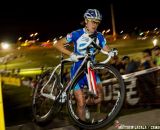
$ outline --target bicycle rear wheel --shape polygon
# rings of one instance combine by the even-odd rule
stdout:
[[[59,83],[59,78],[57,74],[58,73],[54,73],[54,74],[49,82],[48,81],[51,75],[51,71],[47,71],[40,75],[38,81],[38,82],[34,91],[32,103],[32,108],[33,116],[35,123],[41,126],[44,126],[48,124],[52,121],[53,117],[60,111],[62,107],[62,103],[59,102],[59,100],[55,100],[47,98],[43,96],[42,96],[40,92],[44,85],[47,83],[47,84],[44,90],[46,94],[47,93],[51,92],[51,89],[54,85],[53,93],[51,93],[55,96],[56,96],[60,93],[62,88],[61,87]]]
[[[119,113],[123,105],[123,104],[125,97],[125,88],[123,80],[120,74],[116,69],[109,65],[105,65],[97,64],[92,68],[96,74],[99,78],[101,82],[99,83],[102,85],[103,89],[103,93],[104,97],[100,104],[90,105],[86,104],[86,108],[87,108],[85,112],[86,119],[82,121],[78,116],[76,109],[77,105],[74,94],[74,88],[84,74],[83,73],[79,75],[75,81],[75,82],[71,87],[68,93],[67,100],[67,106],[71,119],[80,127],[87,129],[98,129],[106,126],[110,124],[116,117]],[[90,96],[91,96],[90,92],[88,92],[89,89],[85,87],[83,90],[86,99]]]

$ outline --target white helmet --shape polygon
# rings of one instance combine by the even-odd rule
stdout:
[[[84,18],[87,19],[94,19],[102,21],[100,20],[102,20],[102,16],[98,10],[96,9],[88,9],[84,14]]]

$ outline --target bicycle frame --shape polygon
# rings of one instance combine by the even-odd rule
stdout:
[[[45,84],[41,90],[41,94],[45,97],[55,100],[58,99],[61,94],[63,99],[66,95],[66,93],[70,86],[72,86],[77,79],[77,78],[80,74],[84,74],[85,71],[84,67],[85,69],[85,67],[89,60],[91,63],[90,56],[91,55],[86,55],[83,59],[83,60],[80,66],[76,72],[73,77],[69,82],[65,88],[63,85],[63,74],[64,64],[70,62],[72,62],[68,59],[63,59],[63,55],[61,59],[61,63],[56,66],[55,68],[52,72],[50,77],[49,78],[49,79]],[[48,94],[44,93],[43,91],[52,78],[52,77],[57,70],[59,67],[60,69],[60,84],[63,89],[62,90],[59,94],[59,95],[55,97],[52,93],[54,88],[54,83],[52,86],[51,92]]]
[[[43,95],[43,96],[51,99],[56,100],[60,97],[61,94],[63,99],[64,98],[66,97],[66,93],[69,88],[74,85],[75,81],[79,79],[76,78],[78,77],[82,74],[84,74],[85,68],[86,66],[87,70],[86,68],[87,73],[86,71],[86,76],[88,80],[89,91],[96,95],[96,84],[94,76],[95,78],[95,76],[90,69],[90,65],[91,63],[89,62],[92,62],[91,57],[92,55],[93,57],[93,55],[89,53],[89,48],[87,48],[87,53],[83,58],[83,60],[80,66],[74,75],[72,79],[72,81],[71,79],[65,88],[63,85],[63,74],[64,64],[68,62],[72,62],[71,61],[70,59],[64,59],[63,56],[62,52],[61,54],[61,63],[55,67],[55,69],[53,70],[51,75],[48,81],[43,87],[41,90],[41,95]],[[62,90],[59,94],[58,96],[54,96],[52,93],[54,88],[54,84],[52,85],[52,89],[50,93],[48,94],[44,93],[43,91],[44,89],[50,81],[52,77],[56,71],[60,66],[60,84],[63,89]],[[100,51],[102,53],[106,55],[108,55],[108,58],[104,61],[99,63],[104,64],[105,64],[109,61],[112,56],[114,56],[114,52],[110,54],[101,49],[99,49],[99,48],[95,43],[96,49],[97,47]],[[94,56],[96,53],[95,51]]]

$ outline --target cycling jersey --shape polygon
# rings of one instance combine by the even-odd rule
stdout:
[[[90,38],[88,33],[85,30],[85,28],[81,28],[83,29],[80,29],[76,31],[74,31],[69,34],[68,33],[66,37],[67,43],[73,43],[74,45],[74,53],[78,55],[84,55],[86,52],[86,48],[80,49],[80,48],[84,46],[89,42],[91,42],[92,39]],[[97,32],[96,39],[96,44],[98,45],[102,48],[104,48],[106,45],[106,41],[102,34],[99,32]],[[81,60],[79,61],[74,63],[71,68],[71,79],[72,79],[75,73],[79,67],[82,62]],[[77,90],[84,87],[84,85],[87,85],[87,79],[85,75],[79,82],[76,86],[75,89],[76,90]],[[98,76],[96,74],[96,80],[97,84],[100,83],[100,80]],[[94,52],[95,48],[91,48],[90,51],[93,52]]]
[[[73,42],[74,46],[74,53],[80,55],[84,55],[86,53],[86,49],[80,50],[79,48],[84,46],[89,42],[91,42],[91,37],[90,39],[89,35],[85,30],[85,28],[81,29],[80,29],[76,31],[74,31],[66,36],[67,42],[69,43]],[[97,36],[96,43],[98,45],[102,48],[104,48],[106,44],[106,41],[102,34],[99,32],[97,32]],[[93,51],[94,47],[93,49],[90,50]]]

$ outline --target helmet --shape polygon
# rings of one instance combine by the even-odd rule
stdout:
[[[87,19],[94,19],[102,21],[100,20],[102,20],[102,16],[98,10],[96,9],[88,9],[84,14],[84,18]]]

